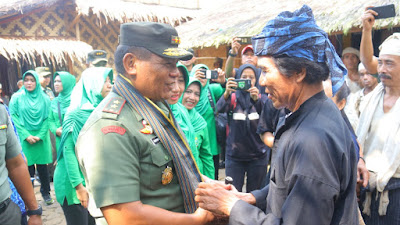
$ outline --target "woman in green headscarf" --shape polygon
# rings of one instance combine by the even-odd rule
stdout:
[[[13,96],[10,103],[10,111],[11,115],[20,137],[21,145],[27,159],[28,167],[31,177],[34,177],[35,171],[35,164],[38,172],[41,183],[41,187],[40,190],[43,198],[48,205],[52,204],[55,201],[50,198],[50,185],[47,164],[52,162],[52,158],[51,145],[49,133],[49,123],[48,119],[50,106],[50,100],[46,94],[42,91],[39,80],[38,74],[33,70],[29,70],[23,74],[23,87],[16,93]]]
[[[214,175],[215,170],[213,160],[213,156],[210,148],[207,124],[203,117],[196,111],[195,107],[199,101],[201,93],[202,86],[199,80],[195,79],[197,78],[190,77],[188,86],[182,96],[181,101],[182,105],[188,110],[190,119],[195,132],[195,143],[197,151],[197,158],[195,158],[198,166],[201,173],[210,178],[214,180],[215,173]]]
[[[215,107],[218,100],[223,94],[225,90],[220,83],[226,83],[225,74],[222,70],[218,70],[219,74],[219,78],[215,80],[217,83],[209,84],[209,80],[205,78],[205,74],[200,70],[204,69],[208,70],[209,69],[206,65],[202,64],[198,64],[193,67],[190,76],[195,78],[199,80],[202,85],[202,89],[199,101],[195,108],[206,121],[209,135],[210,148],[212,153],[213,157],[215,172],[215,179],[218,179],[219,157],[220,147],[217,142],[216,127],[215,121],[216,109]],[[211,97],[212,103],[214,107],[210,104],[210,100],[209,96]]]
[[[71,102],[64,119],[60,145],[57,152],[57,164],[54,176],[54,185],[57,201],[61,204],[68,225],[79,224],[95,224],[94,220],[87,211],[88,201],[88,193],[85,187],[85,183],[84,178],[79,166],[75,153],[75,144],[80,131],[92,112],[95,108],[111,90],[111,85],[113,78],[113,72],[111,68],[99,67],[93,67],[85,70],[82,74],[81,79],[75,87],[71,95]]]
[[[177,64],[178,70],[179,68],[178,86],[172,90],[172,94],[170,98],[166,99],[176,120],[184,134],[191,150],[195,159],[197,154],[196,150],[195,141],[195,134],[194,129],[191,123],[187,109],[179,102],[179,98],[180,99],[187,86],[189,79],[189,74],[185,66],[179,62]]]
[[[64,71],[59,71],[54,74],[54,86],[55,92],[59,94],[56,98],[51,101],[51,108],[49,116],[49,120],[50,130],[56,137],[56,149],[58,149],[62,130],[62,122],[67,109],[69,107],[71,99],[71,94],[76,82],[76,78],[68,72]]]

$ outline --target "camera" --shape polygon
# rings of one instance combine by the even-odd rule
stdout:
[[[201,72],[205,74],[206,79],[218,79],[218,71],[214,70],[210,70],[202,69]]]
[[[368,8],[378,13],[378,16],[375,16],[375,19],[381,19],[385,18],[394,17],[396,16],[395,12],[395,8],[394,4],[391,4],[382,6],[376,7],[374,7]]]
[[[242,45],[247,44],[245,45],[250,44],[253,42],[251,40],[252,36],[238,36],[237,39],[238,37],[238,42]]]
[[[249,79],[236,79],[234,80],[237,84],[237,87],[234,89],[239,90],[247,90],[251,88],[251,80]]]

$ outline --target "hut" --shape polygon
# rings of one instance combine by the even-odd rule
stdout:
[[[113,66],[113,54],[118,43],[119,28],[121,23],[139,21],[148,21],[168,23],[174,26],[192,19],[196,14],[198,10],[172,7],[167,5],[149,4],[143,0],[138,3],[119,0],[110,1],[104,0],[9,0],[0,2],[0,81],[3,85],[3,93],[10,95],[17,90],[16,84],[24,72],[39,66],[49,66],[53,72],[63,70],[68,71],[72,74],[79,75],[86,67],[85,62],[87,53],[94,49],[101,49],[107,51],[109,66]]]
[[[331,1],[307,0],[231,0],[227,7],[216,8],[203,15],[177,27],[178,32],[181,33],[182,45],[193,48],[197,57],[197,63],[204,63],[211,67],[214,57],[218,57],[223,58],[225,63],[230,46],[231,39],[236,36],[252,36],[258,34],[269,20],[275,18],[281,11],[293,11],[300,8],[304,3],[312,8],[317,23],[321,28],[327,32],[339,55],[343,48],[351,46],[358,49],[361,38],[361,16],[367,6],[377,6],[391,4],[395,4],[396,13],[399,15],[399,5],[398,1],[382,0],[339,0]],[[375,24],[375,29],[373,38],[374,42],[375,52],[377,56],[379,43],[392,33],[399,30],[400,21],[400,17],[397,16],[392,18],[377,20]],[[235,67],[240,66],[240,54],[235,60]]]

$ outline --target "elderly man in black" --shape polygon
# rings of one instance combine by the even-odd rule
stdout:
[[[215,213],[229,216],[229,224],[288,224],[311,225],[343,224],[352,225],[358,224],[356,193],[356,173],[357,157],[349,131],[337,107],[324,93],[322,82],[331,76],[334,95],[343,83],[347,71],[324,32],[315,23],[311,9],[306,5],[294,12],[284,12],[268,23],[261,33],[253,38],[253,44],[258,60],[258,64],[262,70],[261,85],[264,85],[275,108],[285,108],[291,111],[281,120],[275,134],[275,143],[277,147],[277,154],[272,165],[270,184],[262,190],[248,194],[231,191],[232,187],[228,185],[224,186],[215,182],[200,183],[196,192],[196,200],[201,207]],[[266,212],[259,209],[266,206]]]

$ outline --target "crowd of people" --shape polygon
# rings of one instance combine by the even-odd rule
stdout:
[[[50,181],[54,183],[56,200],[63,210],[68,225],[85,224],[292,224],[400,224],[400,213],[397,209],[400,192],[400,121],[397,116],[400,112],[400,33],[394,33],[381,44],[379,58],[373,55],[372,30],[377,13],[367,8],[362,17],[363,29],[360,50],[350,47],[343,49],[340,58],[325,32],[316,24],[311,9],[305,5],[294,12],[283,12],[267,23],[262,32],[252,38],[252,45],[241,46],[237,37],[233,38],[224,71],[222,58],[216,58],[212,69],[204,64],[197,64],[193,50],[179,48],[180,39],[176,30],[171,25],[149,22],[126,23],[121,25],[119,44],[114,54],[115,72],[107,62],[107,51],[95,50],[88,54],[87,65],[78,82],[75,76],[65,71],[56,71],[53,75],[48,67],[38,67],[23,74],[20,89],[10,97],[0,99],[0,147],[3,151],[0,161],[0,224],[41,224],[42,208],[37,203],[33,190],[34,179],[40,180],[40,192],[46,205],[54,204],[50,191]],[[221,153],[226,176],[231,178],[230,183],[218,182],[218,170],[221,165]],[[233,68],[233,62],[242,47],[240,68]],[[226,127],[218,128],[224,114]],[[49,87],[52,75],[55,89]],[[55,165],[54,175],[48,165]],[[52,143],[57,151],[52,153]]]

